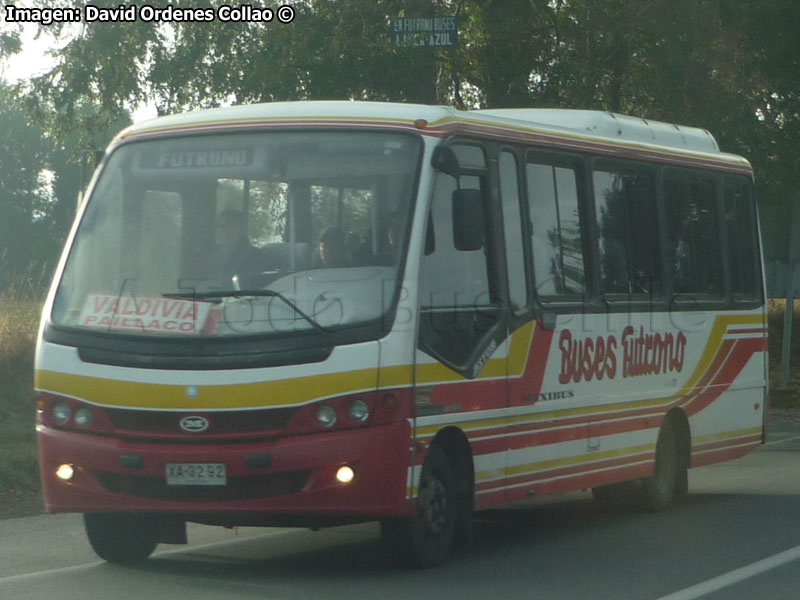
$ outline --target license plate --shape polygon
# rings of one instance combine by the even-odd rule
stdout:
[[[166,463],[166,480],[168,485],[191,485],[214,486],[223,486],[227,484],[226,471],[226,465],[223,463]]]

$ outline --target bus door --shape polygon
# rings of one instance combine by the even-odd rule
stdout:
[[[509,453],[508,501],[523,501],[531,495],[557,490],[575,469],[575,463],[592,450],[597,441],[591,434],[582,407],[591,388],[582,387],[582,361],[580,354],[587,327],[585,304],[586,281],[583,249],[586,231],[580,199],[581,181],[581,159],[563,154],[547,154],[530,150],[523,156],[517,156],[517,171],[523,189],[521,206],[509,199],[504,201],[507,256],[513,332],[509,364],[509,405],[514,424]],[[513,265],[516,231],[514,213],[521,209],[523,244],[528,272],[532,279],[532,297],[523,305],[523,289],[514,286],[513,274],[522,268]],[[500,154],[501,181],[513,178],[511,158]],[[520,189],[507,182],[505,190]]]
[[[497,258],[497,217],[493,214],[485,148],[475,143],[458,143],[444,148],[450,158],[450,166],[444,165],[435,172],[434,188],[429,211],[425,249],[420,280],[420,331],[415,363],[417,435],[421,442],[430,443],[436,434],[447,427],[456,427],[465,433],[471,446],[478,492],[502,494],[507,450],[503,430],[507,422],[506,372],[508,351],[507,324],[499,297],[498,269],[493,266]]]

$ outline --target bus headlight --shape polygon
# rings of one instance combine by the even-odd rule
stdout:
[[[93,420],[93,415],[91,409],[87,407],[81,407],[75,412],[74,421],[78,426],[83,427],[89,427]]]
[[[56,471],[56,476],[63,481],[69,481],[73,478],[74,474],[74,469],[73,465],[69,464],[61,464]]]
[[[337,481],[341,483],[346,484],[352,482],[354,476],[354,472],[352,468],[348,465],[344,465],[337,470],[336,477]]]
[[[71,415],[71,409],[69,405],[63,402],[59,402],[53,405],[52,412],[52,417],[54,422],[58,425],[64,425],[68,423],[70,419]]]
[[[356,422],[361,423],[365,422],[369,416],[369,408],[366,402],[359,400],[354,400],[349,404],[348,414],[351,419]]]
[[[325,428],[331,428],[336,424],[337,418],[335,410],[331,407],[327,405],[322,405],[316,409],[316,418],[319,425]]]

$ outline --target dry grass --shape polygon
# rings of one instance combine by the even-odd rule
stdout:
[[[7,278],[0,294],[0,517],[37,513],[41,511],[36,443],[34,426],[35,418],[35,401],[32,389],[33,381],[33,361],[39,316],[41,309],[41,286],[29,273],[15,278]]]
[[[768,304],[770,387],[770,405],[775,408],[800,408],[800,301],[795,301],[793,306],[790,372],[788,384],[784,386],[782,382],[782,353],[784,322],[786,305],[785,299],[769,299]]]

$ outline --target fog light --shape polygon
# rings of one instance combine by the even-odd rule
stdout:
[[[354,472],[352,468],[346,465],[344,465],[338,469],[336,475],[336,479],[341,483],[349,483],[353,480],[354,476]]]
[[[335,409],[327,405],[322,405],[317,409],[316,414],[317,421],[323,428],[329,428],[334,426],[337,420]]]
[[[77,425],[81,427],[88,427],[93,422],[93,417],[91,409],[87,407],[81,407],[75,412],[74,420]]]
[[[74,474],[74,469],[72,465],[68,464],[63,464],[56,470],[56,476],[64,481],[68,481],[72,479]]]
[[[354,421],[361,423],[365,422],[369,416],[369,407],[363,400],[355,400],[350,403],[348,413],[350,418]]]
[[[52,411],[52,416],[55,423],[59,425],[63,425],[67,423],[71,416],[71,410],[69,405],[63,402],[59,402],[54,405]]]

